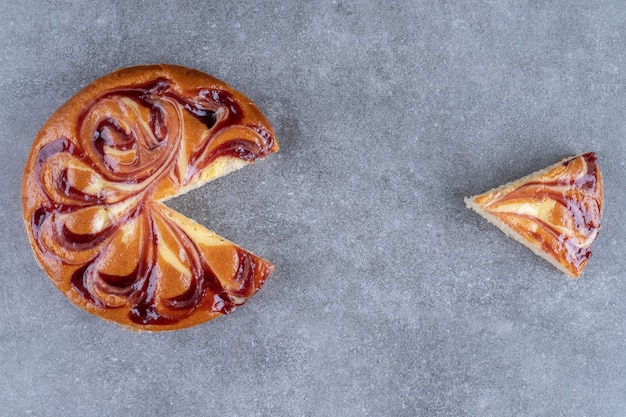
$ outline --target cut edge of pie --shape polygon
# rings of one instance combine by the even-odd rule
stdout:
[[[590,247],[600,231],[603,206],[603,188],[602,177],[594,152],[589,152],[562,159],[545,168],[477,195],[464,198],[466,206],[480,215],[508,236],[521,244],[571,278],[576,278],[581,275],[591,255]]]

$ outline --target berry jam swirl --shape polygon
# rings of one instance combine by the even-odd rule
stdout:
[[[91,311],[123,309],[130,322],[139,325],[172,326],[201,309],[207,318],[228,313],[244,302],[259,289],[273,268],[269,263],[223,239],[165,206],[160,202],[219,175],[205,175],[213,165],[225,160],[246,163],[262,158],[277,149],[271,130],[260,123],[243,122],[244,111],[230,92],[217,88],[202,88],[183,92],[167,77],[159,77],[149,82],[110,89],[91,100],[74,119],[76,136],[64,135],[47,141],[34,155],[33,177],[39,203],[33,208],[29,226],[40,260],[56,285],[73,293],[71,298],[80,297],[81,305]],[[54,269],[70,273],[55,274]]]
[[[479,197],[476,200],[483,208],[530,241],[539,243],[545,252],[549,253],[575,276],[580,274],[591,254],[590,248],[600,229],[603,204],[603,192],[601,175],[597,165],[595,153],[586,153],[565,161],[544,173],[537,178],[520,186],[515,186]]]

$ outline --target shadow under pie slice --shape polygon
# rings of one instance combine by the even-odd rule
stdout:
[[[165,206],[162,202],[258,160],[279,149],[268,121],[251,101],[228,85],[202,72],[178,66],[154,65],[122,69],[95,81],[69,100],[50,117],[35,139],[25,168],[22,186],[23,217],[29,240],[38,261],[53,282],[72,302],[95,315],[135,330],[172,330],[192,326],[230,312],[258,290],[274,268],[270,263],[230,242]]]
[[[583,271],[591,254],[590,247],[600,230],[603,205],[603,189],[602,178],[595,154],[591,152],[564,159],[544,169],[481,194],[465,199],[466,205],[488,220],[506,234],[524,245],[572,278],[578,277]]]

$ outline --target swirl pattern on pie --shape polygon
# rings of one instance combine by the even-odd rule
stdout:
[[[29,240],[37,260],[55,285],[76,305],[100,317],[134,330],[173,330],[195,325],[227,313],[242,304],[260,288],[273,269],[272,264],[224,239],[164,205],[163,201],[181,194],[277,151],[278,145],[268,121],[250,100],[224,83],[199,71],[173,65],[155,65],[122,69],[95,81],[69,100],[52,115],[35,138],[25,169],[22,185],[23,216]]]
[[[583,271],[591,254],[590,247],[600,230],[603,205],[603,183],[595,154],[590,152],[562,160],[542,170],[482,194],[465,199],[467,206],[477,212],[510,236],[526,246],[571,277],[578,277]]]

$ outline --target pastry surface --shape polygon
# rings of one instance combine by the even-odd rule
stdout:
[[[28,237],[37,260],[55,285],[76,305],[98,316],[135,330],[172,330],[192,326],[230,312],[238,305],[242,304],[260,288],[274,268],[270,263],[230,242],[165,206],[162,202],[264,157],[279,149],[268,121],[250,100],[224,83],[199,71],[171,65],[154,65],[122,69],[93,82],[67,102],[52,115],[35,138],[25,169],[22,185],[23,217]]]
[[[600,228],[603,205],[603,189],[602,178],[595,153],[586,153],[570,158],[564,159],[545,169],[482,194],[466,199],[466,204],[510,236],[526,246],[571,277],[578,277],[583,271],[591,254],[590,247],[597,236]]]

